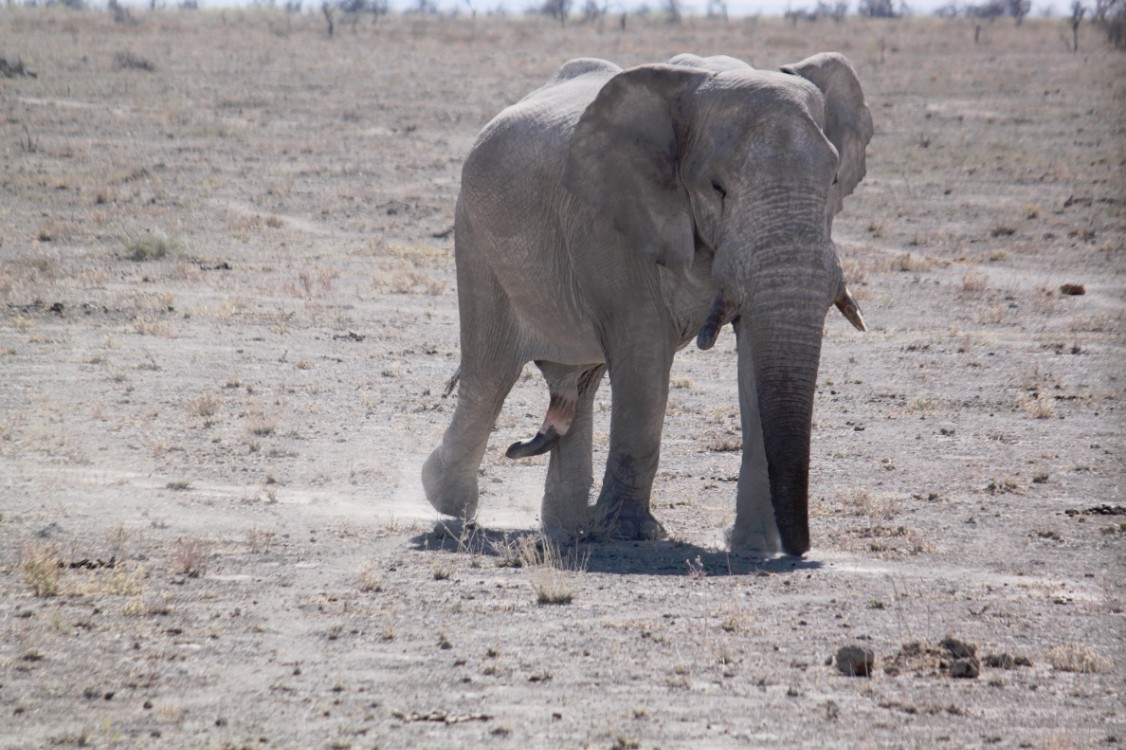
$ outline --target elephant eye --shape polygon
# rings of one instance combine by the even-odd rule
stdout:
[[[727,192],[720,182],[718,180],[712,179],[711,186],[716,193],[718,193],[721,198],[722,199],[726,197]]]

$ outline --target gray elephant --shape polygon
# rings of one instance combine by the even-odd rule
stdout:
[[[461,337],[458,401],[452,422],[422,469],[428,501],[443,514],[472,519],[478,506],[477,470],[503,402],[528,360],[539,366],[551,393],[547,414],[538,435],[509,449],[510,458],[551,452],[541,513],[545,529],[573,534],[595,524],[624,539],[660,538],[665,532],[650,510],[673,357],[693,337],[706,349],[726,322],[736,332],[743,447],[736,516],[728,541],[738,547],[800,555],[809,549],[808,488],[811,418],[826,311],[834,303],[858,329],[865,329],[859,309],[847,289],[830,231],[834,215],[865,174],[865,149],[874,131],[857,76],[844,56],[825,52],[775,72],[757,70],[734,58],[679,55],[666,63],[624,69],[603,60],[579,59],[565,63],[548,83],[505,110],[486,126],[465,162],[454,224]],[[609,453],[600,495],[592,508],[592,402],[605,372],[609,373],[612,401]]]

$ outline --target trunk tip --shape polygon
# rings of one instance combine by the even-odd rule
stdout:
[[[796,557],[802,557],[810,548],[810,540],[808,528],[779,528],[783,549],[786,554]]]

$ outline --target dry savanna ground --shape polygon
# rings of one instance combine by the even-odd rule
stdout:
[[[1085,26],[1074,54],[1063,21],[985,24],[925,19],[792,25],[772,19],[561,27],[540,19],[340,18],[330,39],[321,16],[254,11],[132,13],[133,23],[115,23],[109,13],[3,8],[0,18],[0,400],[0,747],[546,747],[643,748],[738,747],[1099,748],[1125,743],[1124,502],[1126,59]],[[724,549],[721,530],[732,521],[739,442],[733,335],[678,357],[654,504],[672,539],[656,543],[544,545],[535,533],[545,461],[506,462],[502,449],[536,428],[548,396],[531,372],[511,394],[482,469],[483,511],[478,527],[443,529],[421,495],[417,470],[449,420],[454,398],[441,395],[458,357],[451,226],[461,163],[481,125],[574,56],[602,56],[627,66],[686,52],[731,54],[770,68],[831,48],[848,54],[861,76],[876,124],[865,180],[837,222],[837,243],[871,329],[860,335],[835,313],[828,319],[812,449],[812,551],[801,560],[755,561]],[[600,400],[595,452],[605,452],[608,402]]]

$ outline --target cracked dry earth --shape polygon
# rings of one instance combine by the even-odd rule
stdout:
[[[115,24],[108,13],[0,9],[0,52],[13,72],[0,89],[0,747],[442,747],[703,747],[1114,748],[1126,741],[1123,548],[1124,242],[1124,58],[1084,25],[1078,55],[1065,50],[1063,21],[987,24],[975,46],[973,24],[925,19],[792,26],[779,20],[702,21],[558,26],[537,19],[341,18],[331,39],[320,16],[258,11],[133,13],[136,24]],[[536,428],[548,394],[530,372],[511,394],[482,469],[483,510],[478,527],[442,529],[420,494],[418,468],[448,422],[454,399],[441,396],[458,358],[451,225],[461,162],[481,125],[573,56],[601,56],[627,66],[687,52],[731,54],[771,68],[832,48],[848,55],[860,74],[876,124],[865,179],[837,221],[836,241],[871,330],[859,335],[836,314],[828,318],[812,449],[812,551],[803,558],[757,561],[724,550],[740,456],[733,337],[727,329],[711,351],[684,350],[676,362],[654,509],[673,537],[664,542],[543,547],[534,536],[545,461],[507,462],[503,448]],[[595,460],[605,453],[608,402],[599,401]]]

